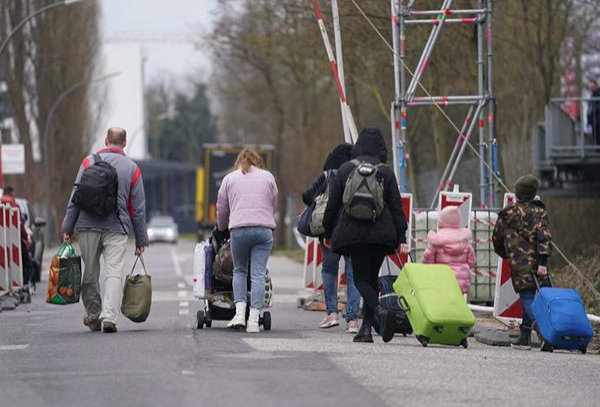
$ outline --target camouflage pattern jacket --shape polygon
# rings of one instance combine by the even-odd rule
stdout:
[[[537,289],[531,272],[537,271],[538,266],[547,266],[547,262],[551,252],[551,243],[552,237],[549,228],[549,222],[543,203],[537,200],[524,202],[518,202],[508,206],[500,212],[493,234],[493,244],[496,253],[508,261],[510,266],[513,286],[516,292]],[[543,287],[550,284],[548,277],[538,277],[538,281]]]

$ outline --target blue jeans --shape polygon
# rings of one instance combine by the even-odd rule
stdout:
[[[535,290],[528,290],[519,293],[521,303],[523,311],[523,317],[521,327],[525,330],[530,331],[535,320],[535,318],[532,309],[532,304],[534,300],[535,296]]]
[[[244,227],[231,229],[231,247],[234,266],[233,279],[234,302],[247,302],[247,293],[248,289],[247,285],[248,267],[250,264],[251,294],[251,299],[250,304],[251,308],[262,309],[265,295],[265,278],[267,262],[273,247],[273,234],[271,229],[264,227]]]
[[[328,315],[337,312],[338,308],[337,282],[338,276],[339,264],[341,256],[331,251],[323,245],[322,249],[323,255],[322,277],[326,306],[326,311]],[[347,307],[346,320],[350,321],[358,318],[358,314],[360,299],[360,295],[354,283],[352,264],[349,257],[345,257],[345,270],[347,282]]]

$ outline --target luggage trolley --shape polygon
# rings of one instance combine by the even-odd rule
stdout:
[[[201,330],[205,326],[210,329],[213,321],[229,321],[235,316],[235,306],[233,294],[233,288],[231,284],[224,283],[216,279],[213,272],[213,267],[216,250],[211,240],[201,242],[196,245],[194,256],[193,285],[193,297],[202,301],[202,307],[196,314],[196,328]],[[259,318],[259,326],[263,326],[265,331],[271,330],[271,313],[268,311],[263,311]],[[263,309],[272,307],[272,285],[270,285],[271,294],[264,296],[270,299],[264,303]],[[249,294],[248,297],[248,305],[246,309],[246,319],[248,319],[249,313]],[[250,275],[247,282],[250,287]]]

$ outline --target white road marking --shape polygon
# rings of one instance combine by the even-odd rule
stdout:
[[[187,286],[183,283],[178,283],[178,288],[181,289],[185,289],[186,287]]]
[[[179,310],[179,314],[180,316],[189,315],[189,309],[187,309],[183,308]]]
[[[194,299],[191,292],[184,292],[187,294],[181,294],[181,291],[153,291],[152,295],[152,299],[153,303],[160,302],[172,302],[191,301]]]
[[[184,307],[189,307],[189,302],[181,302],[180,301],[179,306],[183,308]]]
[[[17,350],[23,350],[29,347],[29,344],[22,344],[20,345],[0,345],[0,351]]]
[[[194,375],[195,373],[195,371],[187,370],[183,370],[180,372],[184,375]]]
[[[181,290],[179,291],[178,292],[178,297],[183,298],[187,297],[188,293],[187,291]]]
[[[182,276],[182,271],[181,267],[179,263],[179,257],[177,254],[175,249],[173,248],[171,248],[170,252],[174,266],[175,272],[177,276]]]

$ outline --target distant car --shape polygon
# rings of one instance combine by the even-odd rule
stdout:
[[[148,224],[148,238],[150,243],[157,242],[162,242],[177,243],[179,236],[178,227],[173,218],[169,216],[156,216],[151,218]]]

